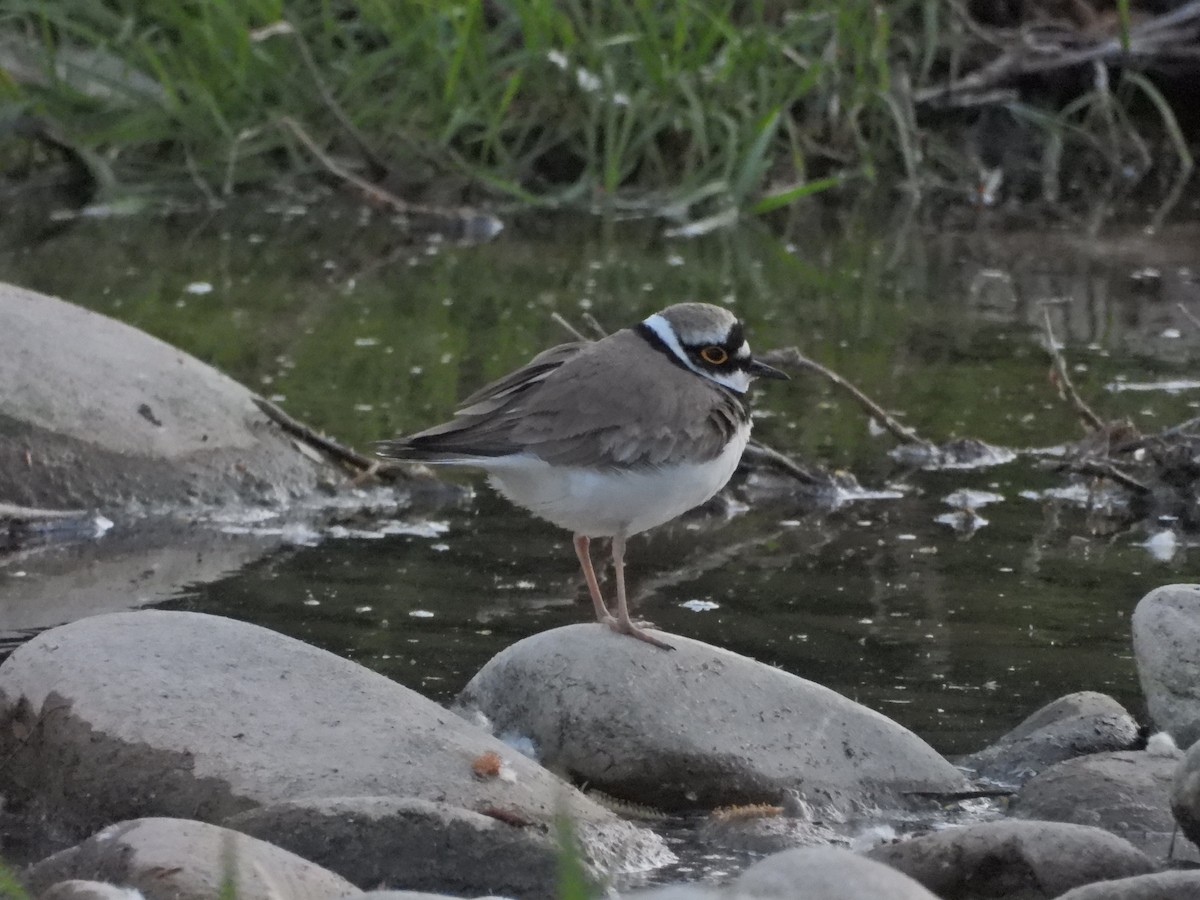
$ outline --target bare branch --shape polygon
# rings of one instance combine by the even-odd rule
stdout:
[[[1155,58],[1176,58],[1192,60],[1196,57],[1193,28],[1200,15],[1200,0],[1193,0],[1166,13],[1148,20],[1130,30],[1127,48],[1119,38],[1111,38],[1080,46],[1060,43],[1051,47],[1031,45],[1029,30],[1023,30],[995,59],[951,83],[917,92],[913,101],[918,104],[952,100],[957,95],[985,93],[1007,84],[1019,77],[1071,68],[1094,62],[1108,63]],[[1087,41],[1085,34],[1072,34],[1067,37]]]
[[[585,311],[581,317],[585,325],[592,330],[598,340],[609,336],[607,331],[590,312]]]
[[[578,341],[587,343],[593,340],[585,335],[556,311],[550,313],[550,318],[559,325]]]
[[[902,424],[854,385],[838,374],[805,356],[795,346],[769,351],[758,355],[767,363],[805,368],[815,372],[846,392],[887,430],[901,442],[921,445],[931,450],[936,449],[932,443],[922,438],[913,430]]]
[[[1093,431],[1104,431],[1105,423],[1088,405],[1077,392],[1069,376],[1065,360],[1053,331],[1048,308],[1044,304],[1042,310],[1048,350],[1052,358],[1055,372],[1064,393],[1087,427]]]
[[[1096,476],[1109,479],[1140,495],[1147,495],[1152,492],[1150,487],[1125,472],[1109,461],[1091,457],[1064,464],[1061,469],[1079,474]]]
[[[389,168],[342,108],[323,79],[318,66],[300,30],[292,26],[291,36],[325,106],[358,147],[359,151],[372,168],[376,177],[381,176],[388,172]]]
[[[408,202],[378,185],[372,183],[344,167],[331,157],[316,143],[299,122],[289,116],[282,116],[277,121],[297,138],[329,173],[356,188],[368,197],[405,215],[423,215],[446,221],[457,222],[468,233],[490,236],[498,231],[502,226],[498,219],[488,214],[477,212],[469,208],[443,208]]]
[[[1189,322],[1198,329],[1200,329],[1200,317],[1198,317],[1193,313],[1182,303],[1177,303],[1176,305],[1179,310]]]
[[[829,483],[829,479],[809,471],[786,455],[752,439],[743,452],[742,460],[749,463],[756,464],[777,469],[803,483],[811,485],[824,485]]]
[[[309,426],[292,417],[277,405],[264,398],[255,396],[252,400],[258,408],[287,433],[355,470],[358,474],[376,477],[384,481],[411,480],[414,470],[410,467],[402,466],[367,457],[359,452],[317,432]]]

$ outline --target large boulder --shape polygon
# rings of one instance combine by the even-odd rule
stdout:
[[[1173,584],[1151,590],[1136,606],[1131,623],[1137,670],[1151,719],[1161,729],[1168,732],[1180,747],[1187,747],[1200,739],[1200,584]]]
[[[974,771],[983,778],[1006,784],[1019,784],[1054,764],[1074,757],[1105,751],[1133,749],[1139,738],[1139,728],[1132,716],[1113,698],[1100,692],[1084,691],[1064,696],[1040,708],[986,749],[959,760],[959,764]]]
[[[918,737],[884,716],[819,685],[726,650],[675,635],[669,636],[675,650],[668,653],[595,624],[561,627],[522,640],[491,659],[463,690],[459,702],[486,715],[498,733],[531,739],[543,762],[617,797],[665,809],[677,810],[733,804],[778,803],[787,790],[798,791],[811,804],[847,810],[863,804],[901,804],[907,792],[951,792],[965,788],[964,776]]]
[[[211,615],[149,610],[92,617],[42,633],[16,650],[0,668],[0,786],[10,810],[48,821],[67,835],[83,836],[115,821],[146,816],[180,816],[218,822],[252,808],[304,798],[371,796],[418,797],[549,828],[561,814],[574,820],[587,863],[604,870],[649,867],[670,857],[658,836],[624,822],[487,733],[414,692],[352,662],[259,627]]]
[[[967,900],[1019,897],[1031,900],[1054,897],[1071,888],[1097,880],[1138,875],[1155,870],[1152,862],[1135,847],[1099,828],[1053,822],[1035,822],[1002,820],[943,830],[898,843],[879,845],[868,852],[867,856],[905,873],[939,896]]]
[[[280,848],[236,832],[201,822],[167,818],[146,818],[112,825],[80,844],[51,856],[30,868],[25,879],[33,896],[65,881],[98,881],[137,889],[148,900],[210,900],[230,895],[240,900],[277,900],[288,897],[334,900],[359,893],[358,889],[337,875]],[[63,896],[66,890],[60,886],[51,896]],[[229,884],[232,894],[222,889]]]
[[[303,451],[255,405],[252,392],[193,357],[130,326],[64,301],[0,282],[0,498],[0,502],[51,508],[149,506],[237,502],[274,503],[312,492],[332,471]]]
[[[435,891],[471,896],[487,893],[536,898],[555,895],[558,880],[559,844],[554,833],[533,823],[525,825],[427,800],[394,797],[310,798],[258,808],[230,818],[225,825],[284,848],[333,871],[366,890],[382,884],[394,889]]]
[[[1067,822],[1102,828],[1129,841],[1154,859],[1165,859],[1171,844],[1175,823],[1171,810],[1171,792],[1180,754],[1171,747],[1171,751],[1124,751],[1094,754],[1061,762],[1026,782],[1010,806],[1011,815],[1019,818]],[[1195,848],[1176,847],[1176,852],[1195,859]]]

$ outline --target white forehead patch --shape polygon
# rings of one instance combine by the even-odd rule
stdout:
[[[689,330],[681,337],[691,345],[723,345],[730,337],[729,328],[708,328],[703,330]]]
[[[751,351],[747,342],[743,341],[737,351],[733,354],[736,359],[749,359],[751,355]]]
[[[740,393],[747,393],[752,377],[745,371],[740,369],[727,373],[712,372],[696,366],[683,348],[679,339],[669,322],[662,316],[657,313],[642,321],[668,348],[675,357],[691,371]],[[706,343],[721,344],[728,335],[726,334],[715,340],[706,340],[702,336],[695,343]],[[735,355],[739,359],[749,355],[749,347],[744,343]]]

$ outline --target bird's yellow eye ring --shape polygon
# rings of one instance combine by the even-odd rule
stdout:
[[[712,365],[723,365],[728,361],[729,355],[727,351],[721,347],[716,345],[706,347],[700,351],[701,358],[706,362]]]

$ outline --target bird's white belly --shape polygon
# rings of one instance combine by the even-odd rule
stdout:
[[[630,536],[664,523],[709,500],[727,483],[735,470],[749,438],[749,425],[741,427],[725,450],[711,461],[637,470],[599,470],[575,466],[553,466],[529,454],[487,461],[491,484],[509,500],[548,521],[570,531],[593,537],[605,537],[619,534]]]

